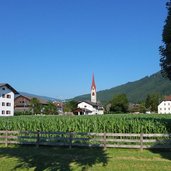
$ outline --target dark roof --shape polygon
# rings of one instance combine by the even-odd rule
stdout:
[[[90,110],[86,109],[82,108],[84,109],[80,108],[78,108],[74,110],[74,113],[79,112],[86,112],[84,111],[89,112],[93,112]]]
[[[14,92],[14,94],[19,94],[13,87],[6,83],[0,83],[0,87],[1,87],[5,86]]]
[[[87,100],[83,101],[78,102],[80,103],[84,102],[93,106],[94,107],[103,107],[99,102],[97,103],[92,102]]]
[[[34,98],[38,99],[41,104],[48,104],[49,101],[45,99],[40,98],[32,96],[26,96],[20,94],[14,98],[16,99],[20,97],[23,97],[29,99],[30,100]]]

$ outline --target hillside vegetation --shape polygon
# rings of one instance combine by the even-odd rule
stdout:
[[[115,95],[119,94],[124,93],[127,95],[129,102],[136,103],[145,100],[146,96],[149,94],[158,93],[163,96],[171,94],[171,81],[161,76],[160,72],[158,72],[150,76],[147,76],[139,80],[133,82],[129,82],[125,84],[109,89],[97,92],[97,94],[98,100],[105,104],[110,101],[113,97]],[[74,98],[74,100],[89,100],[90,98],[90,94],[86,94],[86,95],[79,96]]]

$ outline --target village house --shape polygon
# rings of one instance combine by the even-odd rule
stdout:
[[[171,114],[171,96],[166,96],[162,102],[158,105],[158,113],[161,114]]]
[[[104,109],[102,105],[97,103],[94,103],[90,101],[83,101],[79,103],[78,104],[78,108],[76,110],[78,115],[94,115],[98,114],[100,115],[104,114]]]
[[[6,83],[0,83],[0,116],[14,116],[14,98],[15,94],[19,94],[18,93],[13,87]]]
[[[19,94],[21,95],[16,96],[14,102],[15,113],[16,112],[22,112],[31,111],[32,106],[31,105],[30,103],[32,98],[36,98],[40,101],[39,102],[42,106],[46,106],[48,103],[48,101],[44,99],[31,96],[27,96],[23,95]]]
[[[99,103],[97,101],[97,97],[96,86],[94,76],[93,74],[91,89],[91,101],[82,101],[78,103],[77,108],[74,112],[75,114],[80,115],[100,115],[104,114],[104,110],[103,106]]]
[[[34,98],[38,99],[39,102],[42,107],[42,111],[44,107],[48,105],[49,101],[45,99],[34,96],[28,96],[20,94],[16,96],[14,102],[15,113],[16,112],[30,112],[32,110],[31,101]],[[59,113],[63,113],[63,104],[62,102],[54,101],[53,102],[54,106],[55,105],[58,112]]]
[[[56,107],[59,114],[63,114],[64,112],[64,106],[63,102],[57,101],[53,101],[53,103]]]

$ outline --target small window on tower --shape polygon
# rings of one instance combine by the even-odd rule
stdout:
[[[95,93],[93,91],[92,96],[95,96]]]

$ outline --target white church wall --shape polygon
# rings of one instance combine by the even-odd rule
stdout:
[[[92,111],[94,110],[93,106],[87,103],[83,102],[82,102],[78,104],[78,108],[85,109]]]

